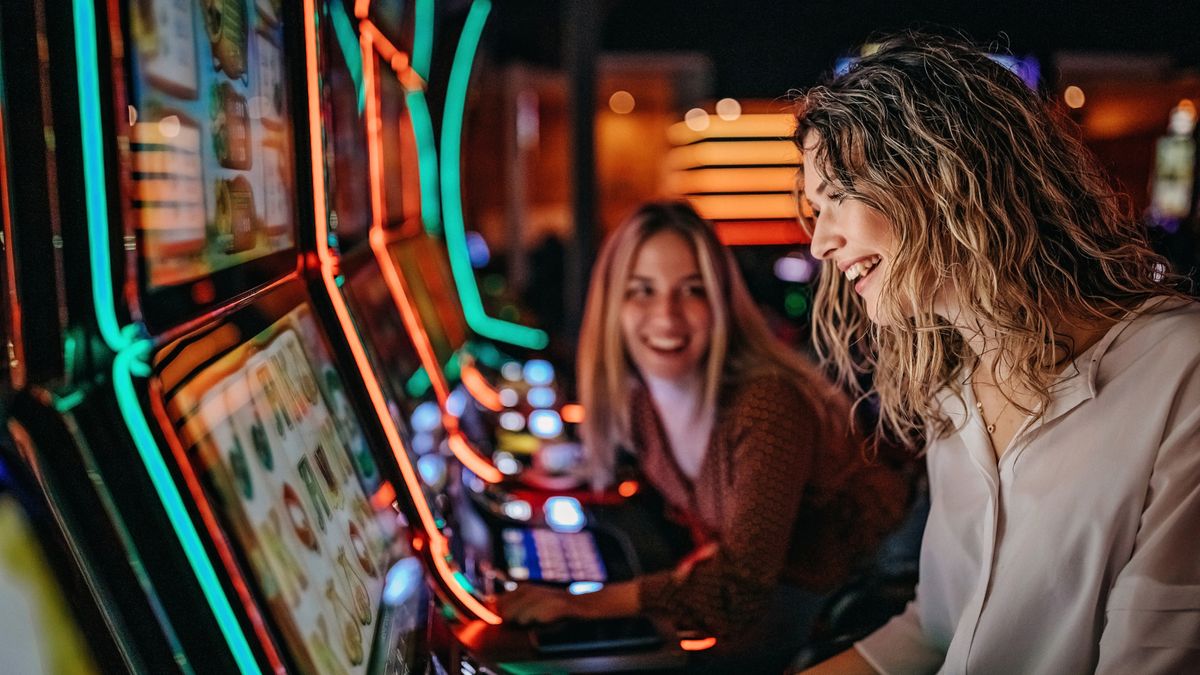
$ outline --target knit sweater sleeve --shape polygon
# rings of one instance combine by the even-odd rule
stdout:
[[[644,610],[673,618],[680,627],[697,628],[721,637],[748,625],[763,612],[785,564],[801,498],[811,473],[818,437],[808,403],[789,381],[768,377],[740,388],[728,403],[727,413],[718,417],[729,427],[716,434],[709,452],[717,452],[721,460],[729,462],[730,484],[722,487],[726,496],[717,555],[697,564],[685,578],[671,571],[643,576],[639,583],[639,599]]]

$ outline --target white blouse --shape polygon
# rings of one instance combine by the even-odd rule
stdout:
[[[855,646],[861,655],[881,673],[1071,674],[1078,673],[1200,673],[1200,303],[1168,300],[1153,314],[1143,314],[1117,324],[1058,379],[1048,410],[1039,422],[1022,427],[997,463],[968,385],[962,398],[944,392],[939,398],[957,430],[930,444],[927,457],[932,503],[922,546],[917,597],[903,613]]]

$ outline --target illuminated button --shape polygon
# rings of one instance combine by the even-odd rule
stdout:
[[[412,415],[411,419],[412,427],[415,432],[431,432],[435,430],[439,427],[441,420],[441,412],[437,404],[433,402],[425,402],[417,406]]]
[[[503,540],[507,543],[523,543],[524,537],[520,530],[513,528],[505,528],[502,534]]]
[[[516,499],[505,503],[502,508],[505,515],[514,520],[525,521],[529,520],[532,515],[532,506],[525,500]]]
[[[525,417],[521,413],[510,410],[501,414],[499,418],[499,425],[506,430],[514,432],[522,431],[526,425]]]
[[[382,599],[384,603],[390,606],[397,606],[405,604],[421,586],[423,580],[421,563],[414,556],[400,560],[390,568],[387,574]]]
[[[429,486],[439,490],[446,477],[446,465],[445,460],[442,456],[435,454],[427,454],[420,457],[417,461],[417,468],[422,480]]]
[[[496,453],[493,458],[495,466],[505,475],[515,475],[520,473],[522,467],[520,462],[510,453],[501,451]]]
[[[585,517],[580,502],[575,498],[567,496],[556,496],[548,499],[544,506],[544,512],[547,522],[552,529],[559,532],[578,532],[584,527]]]
[[[516,361],[507,361],[501,368],[501,374],[504,379],[510,381],[515,382],[521,379],[523,370],[521,364]]]
[[[511,388],[505,388],[500,390],[499,395],[501,404],[505,407],[510,408],[515,407],[520,401],[520,396],[518,392]]]
[[[547,361],[542,359],[533,359],[525,363],[523,370],[524,381],[533,386],[546,386],[550,384],[554,381],[555,375],[553,366]]]
[[[527,580],[529,577],[529,569],[523,566],[517,566],[509,568],[509,574],[512,579],[520,581],[521,580]]]
[[[412,443],[412,451],[418,455],[425,455],[433,451],[436,447],[436,440],[432,433],[424,432],[422,433],[417,433],[413,436]]]
[[[556,398],[556,393],[552,388],[544,386],[539,386],[531,388],[527,393],[526,398],[527,402],[532,406],[536,408],[549,408],[554,405]]]
[[[552,410],[536,410],[530,414],[528,421],[530,432],[536,436],[545,439],[554,438],[560,435],[563,428],[563,424],[561,418],[557,412]]]
[[[463,388],[458,388],[449,394],[447,401],[447,411],[452,415],[456,417],[461,417],[465,412],[470,395]]]

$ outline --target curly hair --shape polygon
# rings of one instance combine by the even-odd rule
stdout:
[[[894,300],[882,325],[871,324],[862,301],[829,260],[824,265],[814,305],[815,350],[836,379],[862,399],[878,394],[879,429],[902,441],[923,433],[937,438],[953,428],[930,394],[947,388],[962,397],[959,371],[975,369],[980,362],[956,327],[933,311],[936,292],[948,292],[980,331],[994,337],[993,379],[1004,366],[1010,384],[1033,395],[1044,410],[1056,370],[1077,355],[1061,329],[1114,320],[1154,295],[1181,295],[1182,279],[1168,271],[1167,260],[1152,251],[1126,197],[1116,192],[1063,113],[986,53],[956,38],[910,32],[885,37],[847,72],[799,94],[795,141],[805,155],[803,170],[816,170],[842,193],[883,214],[892,223],[897,248],[880,294]],[[863,373],[871,373],[873,391],[859,385]],[[815,223],[801,215],[810,233]]]

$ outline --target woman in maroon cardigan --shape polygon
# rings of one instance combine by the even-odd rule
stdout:
[[[697,532],[696,552],[675,570],[649,574],[582,596],[527,584],[499,598],[503,617],[523,623],[655,613],[671,618],[676,625],[736,642],[758,634],[784,586],[820,594],[843,580],[857,557],[870,550],[901,515],[906,492],[899,477],[884,467],[865,461],[862,440],[848,427],[849,402],[810,365],[773,338],[741,279],[730,252],[719,243],[710,225],[684,203],[655,203],[642,207],[607,240],[593,274],[580,344],[578,382],[587,417],[582,429],[592,484],[599,488],[611,482],[619,448],[634,453],[646,478]]]

